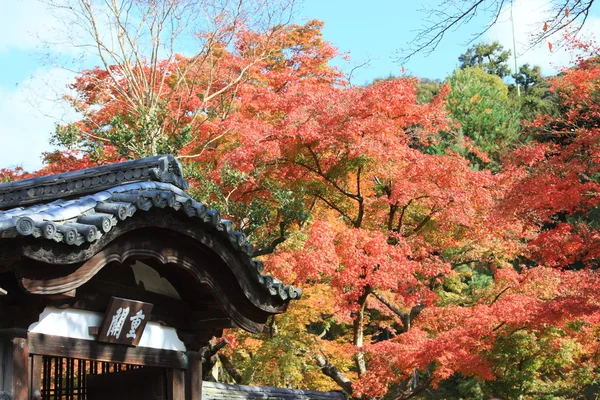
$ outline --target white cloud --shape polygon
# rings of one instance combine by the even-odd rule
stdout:
[[[73,47],[61,34],[64,30],[64,19],[57,18],[56,10],[52,11],[42,0],[0,0],[2,3],[0,17],[0,54],[3,62],[9,62],[16,52],[29,55],[37,54],[46,66],[42,67],[34,62],[25,62],[18,67],[30,77],[14,86],[0,83],[0,168],[20,166],[31,172],[42,167],[41,153],[52,149],[49,143],[50,138],[56,124],[75,120],[76,114],[61,98],[67,91],[66,86],[76,75],[64,68],[50,66],[56,64],[68,66],[76,70],[81,67],[76,62],[79,50]],[[9,78],[0,82],[15,82]]]
[[[570,64],[570,56],[566,49],[553,45],[553,52],[549,50],[547,41],[529,50],[529,44],[532,33],[541,28],[543,22],[550,20],[550,2],[546,0],[514,0],[513,7],[514,26],[517,60],[519,65],[526,63],[533,65],[541,65],[543,75],[553,75],[561,68]],[[512,25],[510,19],[510,5],[506,5],[498,21],[487,33],[485,39],[489,41],[498,40],[507,49],[513,49]],[[579,33],[584,36],[591,36],[596,32],[600,32],[600,18],[591,16],[587,19],[584,29]],[[554,44],[560,42],[562,33],[557,33],[548,40]],[[511,57],[511,66],[513,65]]]
[[[60,100],[62,94],[66,93],[66,83],[72,80],[73,74],[63,69],[54,68],[49,70],[40,69],[34,72],[32,77],[19,84],[17,88],[11,90],[0,85],[0,168],[22,166],[27,170],[32,171],[41,167],[41,152],[52,150],[49,142],[50,136],[54,129],[55,123],[75,120],[77,115],[64,101]]]
[[[67,65],[74,69],[96,64],[100,61],[96,55],[94,46],[88,46],[91,42],[89,37],[80,21],[76,20],[71,12],[66,7],[77,0],[0,0],[7,3],[0,6],[0,56],[10,56],[12,51],[24,51],[30,54],[37,54],[43,63],[49,65]],[[103,20],[99,25],[100,32],[105,36],[111,34]],[[102,20],[101,15],[98,20]]]

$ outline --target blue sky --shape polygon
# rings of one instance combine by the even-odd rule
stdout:
[[[376,78],[400,74],[401,65],[394,61],[395,53],[414,37],[417,30],[423,26],[424,13],[418,11],[425,7],[435,5],[441,0],[429,0],[417,2],[398,0],[301,0],[297,7],[295,23],[303,23],[315,18],[325,22],[324,37],[341,51],[350,55],[351,63],[339,60],[340,68],[350,69],[354,66],[369,61],[368,65],[355,72],[356,84],[363,84]],[[457,56],[464,51],[472,33],[482,26],[485,19],[480,16],[464,29],[450,33],[444,42],[428,57],[418,56],[405,66],[407,73],[425,77],[442,79],[457,66]],[[33,32],[22,31],[17,34],[30,36],[22,44],[16,45],[0,46],[0,59],[3,65],[0,77],[0,86],[16,85],[29,77],[39,68],[44,68],[42,49]],[[11,6],[6,3],[1,7],[10,12],[4,14],[0,13],[0,24],[11,17]],[[32,5],[38,0],[13,0],[15,4]],[[5,34],[10,34],[6,28]]]
[[[56,23],[47,13],[39,0],[1,1],[0,10],[0,162],[0,168],[22,166],[29,171],[41,167],[41,152],[50,150],[49,139],[55,123],[73,120],[76,116],[73,111],[56,101],[65,91],[66,86],[73,78],[75,72],[52,67],[42,54],[56,55],[67,50],[60,46],[43,47],[38,37],[47,35]],[[400,74],[401,65],[394,61],[395,51],[405,47],[423,25],[424,15],[419,9],[438,4],[441,0],[408,1],[403,0],[300,0],[294,23],[303,23],[312,19],[325,21],[324,37],[341,51],[350,55],[351,62],[337,61],[340,68],[348,73],[354,66],[369,63],[353,72],[352,84],[366,84],[376,78]],[[488,19],[482,14],[455,32],[450,32],[434,52],[428,56],[417,56],[404,66],[407,74],[442,80],[458,66],[457,58],[467,47],[473,33],[479,31]],[[559,49],[551,53],[543,46],[521,54],[535,21],[539,21],[546,11],[548,0],[515,0],[514,11],[517,51],[520,63],[528,62],[541,65],[545,74],[553,74],[557,67],[568,64],[568,55]],[[507,47],[512,47],[512,33],[507,13],[503,13],[499,23],[480,40],[499,40]],[[595,6],[586,26],[589,34],[600,34],[600,6]]]
[[[369,65],[356,71],[356,84],[363,84],[376,78],[391,75],[400,75],[401,65],[394,61],[397,50],[406,47],[407,43],[414,38],[417,30],[423,27],[425,14],[419,11],[425,7],[438,5],[439,0],[416,1],[388,0],[353,1],[335,0],[304,0],[298,13],[299,21],[318,19],[325,22],[324,37],[343,52],[349,52],[353,64],[359,65],[370,60]],[[414,57],[405,67],[407,73],[422,77],[443,79],[458,65],[457,58],[463,51],[473,32],[477,31],[485,22],[484,18],[478,17],[465,29],[460,29],[456,32],[451,32],[446,39],[431,55]]]

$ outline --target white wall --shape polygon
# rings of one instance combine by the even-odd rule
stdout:
[[[68,309],[61,309],[46,307],[40,316],[39,321],[31,325],[28,330],[29,332],[66,337],[71,338],[95,341],[96,337],[89,334],[88,327],[100,327],[103,318],[102,314],[84,310]],[[165,327],[155,322],[148,322],[143,333],[138,347],[144,347],[169,350],[186,351],[185,345],[178,337],[175,329],[170,327]]]

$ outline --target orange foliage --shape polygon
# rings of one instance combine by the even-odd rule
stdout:
[[[540,117],[531,128],[538,131],[537,141],[512,153],[500,174],[473,170],[464,156],[449,151],[441,156],[423,152],[438,131],[457,128],[447,120],[444,101],[448,86],[430,103],[418,104],[414,78],[379,81],[367,87],[351,87],[329,62],[337,51],[322,39],[320,22],[312,21],[303,26],[289,26],[268,37],[244,30],[231,52],[224,46],[215,51],[216,70],[183,57],[160,67],[170,71],[169,78],[152,89],[161,92],[160,128],[166,138],[177,139],[185,127],[191,136],[178,150],[197,184],[200,175],[230,194],[226,201],[244,203],[256,198],[267,204],[277,204],[273,186],[297,194],[309,218],[293,227],[274,209],[273,233],[283,224],[296,241],[266,257],[268,270],[306,290],[306,298],[277,320],[287,335],[258,338],[239,333],[228,336],[239,362],[265,369],[255,382],[272,384],[277,376],[289,383],[309,376],[322,386],[306,362],[295,364],[299,355],[325,354],[353,381],[353,396],[380,397],[406,382],[416,370],[426,371],[425,384],[436,384],[456,373],[486,379],[495,378],[489,354],[498,338],[516,329],[541,330],[579,320],[585,324],[581,331],[568,331],[591,352],[598,352],[598,343],[585,338],[598,329],[598,275],[590,269],[600,255],[600,235],[595,225],[569,219],[595,210],[598,205],[600,93],[600,62],[585,57],[552,83],[566,108],[563,118]],[[72,101],[87,116],[75,125],[83,138],[104,148],[101,159],[75,153],[53,155],[43,173],[52,173],[135,155],[118,153],[106,135],[116,115],[137,121],[137,115],[104,70],[85,70],[72,87],[79,95]],[[448,300],[445,285],[458,276],[457,268],[468,265],[489,273],[491,283],[468,294],[460,293],[460,301]],[[230,167],[245,176],[241,182],[230,183],[224,173]],[[598,52],[592,45],[576,44],[583,51]],[[328,338],[332,326],[344,332]],[[360,357],[366,357],[366,371],[360,371]],[[245,72],[237,85],[225,84]],[[582,263],[582,270],[567,270],[576,263]],[[527,267],[518,263],[526,258]]]

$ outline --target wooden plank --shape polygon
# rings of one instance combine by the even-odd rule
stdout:
[[[38,355],[31,355],[31,386],[30,391],[32,400],[41,400],[42,398],[41,394],[42,380],[42,356]]]
[[[171,369],[167,371],[167,390],[169,400],[185,400],[185,370]]]
[[[12,340],[13,346],[13,367],[12,386],[13,400],[29,400],[29,385],[30,381],[28,340],[24,338],[15,338]]]
[[[202,400],[202,358],[199,352],[195,351],[187,351],[188,361],[188,368],[186,371],[185,384],[186,382],[186,400]]]
[[[186,357],[183,352],[142,347],[131,347],[120,345],[104,344],[93,341],[40,334],[29,333],[29,350],[31,354],[35,354],[101,361],[122,363],[136,365],[153,366],[167,368],[185,369],[188,367]]]

